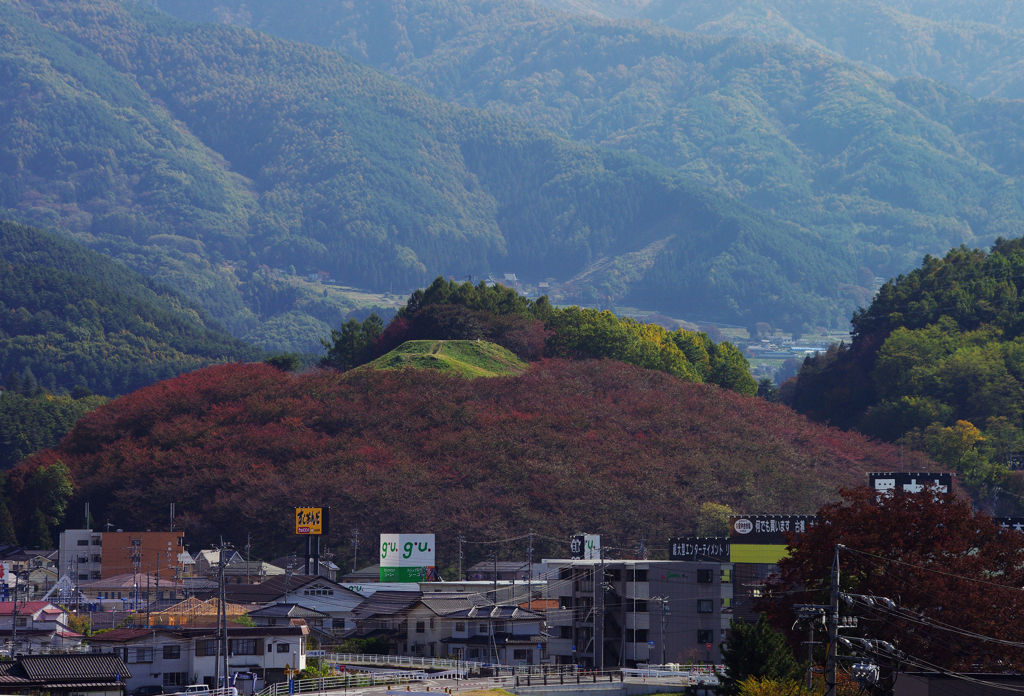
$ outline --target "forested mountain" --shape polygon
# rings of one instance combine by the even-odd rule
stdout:
[[[647,19],[681,31],[752,38],[772,42],[779,41],[827,51],[899,77],[919,77],[940,80],[976,97],[994,96],[1012,99],[1024,98],[1024,8],[1013,0],[719,0],[535,0],[538,4],[571,12],[593,13],[604,17]]]
[[[63,237],[14,223],[0,222],[0,375],[13,375],[14,391],[34,398],[42,388],[53,392],[69,392],[76,388],[109,396],[127,393],[153,382],[216,363],[259,358],[261,352],[237,340],[206,318],[205,312],[175,291],[164,288],[100,254]],[[7,412],[16,405],[7,403]]]
[[[183,23],[140,4],[99,0],[0,2],[5,70],[1,73],[3,212],[60,228],[130,266],[179,289],[238,334],[265,346],[310,349],[342,319],[274,270],[292,267],[298,275],[317,271],[350,284],[382,290],[422,286],[441,273],[457,276],[514,270],[526,278],[569,278],[603,257],[629,260],[608,273],[609,295],[678,312],[700,312],[736,321],[757,318],[794,326],[817,323],[834,301],[836,282],[856,283],[857,261],[841,242],[780,221],[640,157],[576,144],[498,116],[442,103],[336,53],[232,27]],[[288,346],[276,340],[282,326],[299,336]]]
[[[260,540],[259,553],[290,553],[296,538],[288,526],[296,500],[332,506],[331,549],[345,543],[352,527],[369,537],[399,525],[438,534],[441,566],[455,562],[455,537],[460,531],[471,539],[505,538],[533,531],[559,540],[580,529],[600,530],[609,546],[632,546],[642,535],[652,540],[692,531],[700,505],[713,501],[747,512],[810,513],[835,496],[839,487],[864,484],[866,471],[897,468],[900,449],[812,423],[784,407],[617,362],[548,360],[515,377],[469,379],[427,370],[286,373],[262,364],[215,366],[154,385],[115,400],[82,418],[61,446],[36,455],[12,471],[5,491],[15,520],[30,519],[36,500],[23,494],[38,469],[46,470],[59,460],[69,467],[75,503],[89,501],[94,515],[127,528],[149,528],[166,518],[166,504],[175,501],[179,524],[199,544],[217,537]],[[926,458],[910,453],[906,466],[927,471]]]
[[[958,244],[987,245],[1000,235],[1015,236],[1024,231],[1024,184],[1020,182],[1021,104],[977,100],[927,81],[898,82],[821,51],[798,46],[681,33],[649,22],[608,20],[556,13],[523,0],[408,0],[384,4],[371,0],[349,2],[254,0],[225,2],[215,10],[195,0],[166,0],[160,7],[183,16],[239,23],[346,52],[448,101],[506,114],[576,139],[644,155],[809,231],[812,237],[832,244],[840,269],[856,268],[856,279],[842,269],[819,304],[805,312],[819,322],[845,322],[849,308],[869,300],[875,279],[911,270],[925,253],[940,253]],[[614,266],[613,278],[595,283],[614,296],[617,282],[630,288],[629,299],[651,305],[673,291],[657,265],[658,285],[630,283],[628,269]],[[714,298],[721,292],[720,273],[729,276],[765,252],[742,245],[717,259],[703,295]],[[790,276],[795,268],[784,265],[755,272]],[[735,300],[750,308],[753,296]]]
[[[928,452],[935,459],[954,469],[977,491],[1006,489],[1010,469],[1018,468],[1024,437],[1024,240],[999,240],[990,251],[955,249],[941,258],[927,257],[920,268],[885,284],[871,305],[853,317],[855,333],[852,344],[806,360],[796,378],[782,387],[785,400],[814,419],[842,427],[859,429],[867,434]]]

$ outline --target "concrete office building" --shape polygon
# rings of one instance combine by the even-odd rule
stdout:
[[[734,564],[717,562],[606,560],[545,560],[547,582],[546,597],[558,600],[559,608],[547,612],[548,633],[547,654],[552,663],[582,665],[586,668],[608,668],[623,665],[699,662],[721,663],[720,645],[727,637],[732,613]],[[603,578],[598,578],[599,569],[603,564]]]

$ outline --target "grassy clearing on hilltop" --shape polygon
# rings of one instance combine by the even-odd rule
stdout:
[[[527,370],[528,365],[504,348],[489,342],[476,340],[449,340],[445,341],[415,340],[405,342],[401,346],[367,365],[368,369],[387,370],[410,368],[436,370],[468,378],[508,376],[520,374]]]

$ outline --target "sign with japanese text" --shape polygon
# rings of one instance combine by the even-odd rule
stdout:
[[[815,523],[816,516],[812,515],[733,515],[729,517],[730,533],[730,543],[738,544],[787,545],[787,534],[801,534]]]
[[[601,557],[601,539],[600,535],[574,535],[570,541],[570,559],[575,560],[589,560],[594,559],[599,560]]]
[[[715,538],[685,537],[683,538],[670,538],[669,543],[669,560],[716,562],[730,562],[730,538]]]
[[[392,582],[403,583],[428,581],[435,573],[435,534],[380,534],[380,582]]]
[[[295,509],[295,515],[296,523],[295,527],[297,535],[325,535],[328,531],[328,526],[329,508],[311,507],[300,507]]]
[[[918,493],[928,488],[932,488],[942,493],[949,493],[952,489],[952,473],[926,473],[890,472],[888,473],[869,473],[869,486],[878,493],[885,493],[897,489],[912,493]]]

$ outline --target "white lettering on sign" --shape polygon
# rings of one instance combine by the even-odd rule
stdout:
[[[734,527],[737,532],[741,534],[747,534],[753,531],[754,527],[750,520],[744,519],[739,519],[734,523]]]

